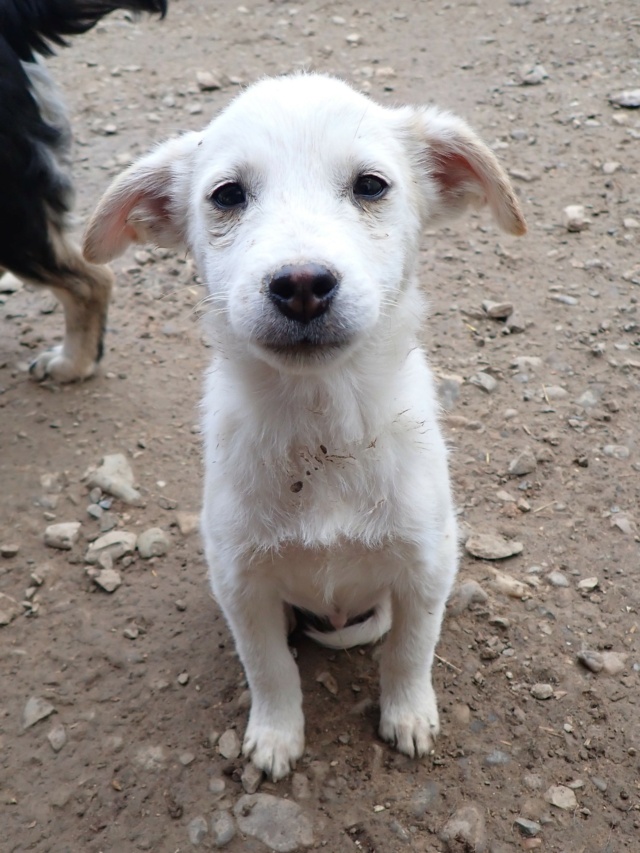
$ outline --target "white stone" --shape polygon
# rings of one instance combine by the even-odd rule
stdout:
[[[219,76],[209,71],[200,71],[196,73],[196,80],[198,87],[201,91],[210,91],[217,90],[222,88],[222,83]]]
[[[55,712],[54,706],[46,700],[39,697],[31,696],[27,702],[23,711],[23,717],[22,722],[24,730],[29,728],[41,720],[45,719]]]
[[[624,90],[620,92],[612,94],[609,100],[613,103],[626,108],[636,108],[640,107],[640,89],[634,89],[632,90]]]
[[[70,550],[78,539],[81,526],[81,522],[63,522],[50,525],[45,529],[44,536],[45,545],[62,550]]]
[[[504,301],[500,302],[485,300],[482,303],[482,308],[489,317],[493,319],[506,319],[513,313],[514,307],[512,303]]]
[[[586,215],[584,205],[570,205],[564,208],[563,213],[563,222],[566,229],[570,232],[578,232],[583,230],[589,226],[589,221]]]
[[[467,539],[465,543],[465,548],[471,555],[480,559],[491,560],[498,560],[507,558],[518,554],[523,551],[523,547],[522,543],[512,540],[508,540],[504,537],[498,534],[488,533],[472,533]]]
[[[560,785],[552,786],[544,793],[544,799],[552,805],[564,810],[570,810],[578,808],[578,802],[574,792],[571,788]]]
[[[113,569],[103,569],[96,574],[93,578],[94,583],[107,592],[110,593],[114,592],[122,583],[122,578],[119,572]]]
[[[169,539],[162,529],[155,527],[145,531],[138,536],[136,546],[140,556],[144,559],[149,559],[155,556],[161,556],[167,553],[169,546]]]
[[[537,466],[537,462],[532,450],[528,448],[524,450],[510,462],[508,471],[510,475],[519,477],[533,472]]]
[[[234,729],[227,729],[221,736],[218,742],[218,750],[223,757],[230,760],[237,758],[240,754],[241,746],[237,733]]]
[[[136,534],[121,530],[112,530],[97,539],[91,543],[85,555],[85,561],[90,564],[99,564],[103,558],[108,556],[112,561],[116,561],[126,554],[130,554],[135,551],[137,540]]]
[[[63,748],[67,741],[67,735],[64,727],[60,722],[51,729],[47,735],[47,738],[53,750],[57,753]]]
[[[199,529],[200,519],[200,514],[191,512],[179,511],[176,514],[176,521],[181,534],[186,537],[190,535]]]
[[[97,487],[130,505],[140,506],[143,502],[140,493],[133,487],[134,475],[129,462],[123,454],[112,454],[104,457],[100,466],[96,469],[89,472],[86,479],[90,488]]]

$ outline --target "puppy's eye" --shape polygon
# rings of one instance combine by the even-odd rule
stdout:
[[[353,192],[356,197],[368,200],[375,200],[381,198],[385,193],[388,188],[388,184],[381,178],[375,175],[369,174],[364,174],[359,176],[354,183],[353,188]]]
[[[222,210],[229,210],[243,206],[246,202],[246,195],[242,186],[236,182],[229,182],[221,186],[214,190],[210,197],[215,206]]]

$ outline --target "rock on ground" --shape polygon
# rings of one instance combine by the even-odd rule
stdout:
[[[311,822],[300,806],[291,800],[286,800],[267,794],[246,794],[241,797],[234,808],[234,812],[240,831],[257,838],[270,849],[279,853],[292,853],[300,848],[310,848],[314,842],[313,828]]]
[[[475,804],[469,804],[460,808],[452,815],[443,828],[440,834],[440,838],[445,844],[447,853],[484,853],[487,849],[487,837],[484,813],[480,806]]]

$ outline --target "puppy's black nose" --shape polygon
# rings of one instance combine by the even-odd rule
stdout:
[[[288,318],[301,323],[307,324],[327,311],[338,286],[338,280],[330,270],[319,264],[310,263],[297,265],[285,265],[274,274],[268,285],[270,297],[281,313]]]

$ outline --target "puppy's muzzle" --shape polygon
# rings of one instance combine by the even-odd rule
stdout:
[[[268,283],[269,298],[283,315],[289,319],[305,325],[324,314],[328,310],[339,285],[338,279],[328,268],[316,263],[295,265],[286,265],[276,272]]]

